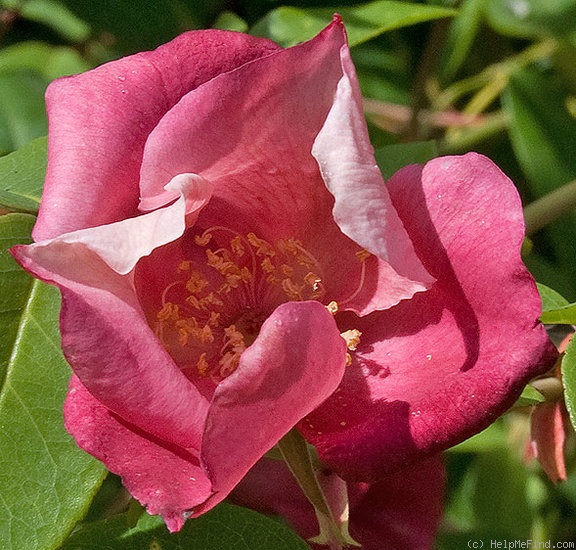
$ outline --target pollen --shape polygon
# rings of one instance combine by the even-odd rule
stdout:
[[[338,312],[339,306],[338,308],[338,304],[336,301],[332,301],[327,304],[326,308],[329,312],[330,314],[334,315]]]
[[[356,256],[359,261],[362,262],[363,262],[372,255],[372,254],[364,249],[361,250],[357,252],[356,251]]]
[[[181,367],[193,376],[208,377],[217,383],[235,371],[245,350],[257,337],[262,323],[279,304],[287,301],[322,300],[326,292],[323,282],[322,270],[318,261],[297,239],[292,238],[270,241],[252,232],[243,234],[222,226],[214,226],[192,237],[198,249],[194,253],[194,259],[183,259],[175,268],[173,281],[162,292],[162,304],[156,314],[155,329],[157,335]]]
[[[347,348],[351,351],[356,351],[357,347],[360,342],[360,338],[362,334],[360,330],[354,329],[350,329],[340,334],[347,344]]]
[[[346,366],[351,366],[353,361],[352,356],[350,352],[356,351],[357,347],[360,343],[360,338],[362,334],[359,330],[355,329],[351,329],[341,333],[341,337],[345,340],[347,347],[349,351],[346,355]]]

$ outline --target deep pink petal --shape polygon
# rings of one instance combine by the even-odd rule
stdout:
[[[420,456],[452,445],[485,427],[512,404],[528,380],[550,368],[557,355],[538,319],[541,310],[540,299],[533,281],[519,258],[524,231],[520,200],[511,182],[486,157],[470,154],[463,157],[440,158],[427,164],[425,168],[410,167],[394,175],[389,186],[393,202],[425,267],[438,280],[432,288],[385,312],[379,312],[362,319],[350,315],[339,320],[340,328],[358,328],[363,334],[339,391],[301,424],[302,431],[311,442],[317,445],[322,458],[343,475],[358,479],[375,479],[388,470]]]
[[[64,235],[55,239],[13,249],[14,256],[25,268],[44,281],[55,284],[60,288],[63,300],[60,321],[63,349],[69,363],[88,390],[108,408],[126,420],[158,437],[186,447],[199,447],[208,403],[178,368],[147,323],[134,289],[131,273],[121,275],[132,267],[142,253],[179,237],[185,229],[184,219],[187,205],[193,202],[184,190],[180,199],[166,208],[110,225],[87,229]],[[195,195],[197,181],[193,178],[189,189]]]
[[[330,199],[323,186],[311,152],[313,142],[325,119],[332,104],[336,85],[342,73],[338,52],[345,44],[344,28],[339,18],[314,39],[290,49],[282,50],[213,79],[184,96],[162,119],[147,140],[142,163],[141,180],[142,208],[146,210],[151,199],[156,205],[161,194],[167,202],[174,196],[164,191],[165,184],[177,173],[198,173],[215,184],[215,197],[231,204],[240,213],[247,209],[256,224],[263,227],[272,219],[278,226],[304,223],[293,213],[301,210],[307,214]]]
[[[103,462],[110,471],[121,476],[125,488],[153,515],[162,515],[169,529],[174,532],[181,528],[191,509],[205,501],[211,494],[211,485],[199,463],[197,454],[189,450],[171,446],[164,441],[155,438],[122,421],[90,394],[75,376],[73,375],[64,408],[66,428],[74,437],[79,446]]]
[[[350,503],[350,534],[361,546],[363,550],[407,550],[428,550],[432,547],[442,512],[445,473],[441,457],[434,457],[416,465],[387,476],[381,482],[373,484],[349,483],[348,488]],[[303,538],[309,538],[318,534],[318,528],[312,506],[306,499],[283,462],[263,459],[251,470],[231,495],[233,501],[264,513],[280,515],[289,521]],[[325,546],[312,545],[316,548],[325,550]]]
[[[341,48],[343,75],[339,82],[334,104],[314,144],[313,153],[318,161],[326,185],[335,198],[333,214],[337,223],[344,233],[367,250],[392,266],[386,290],[390,297],[387,303],[381,305],[382,309],[427,288],[433,280],[424,268],[415,253],[414,248],[393,206],[375,159],[364,118],[361,96],[348,48]]]
[[[215,185],[214,198],[198,220],[202,227],[225,226],[242,233],[252,231],[272,241],[281,238],[297,238],[325,267],[326,299],[344,302],[343,307],[364,314],[376,308],[386,308],[424,288],[430,279],[415,257],[412,246],[394,212],[374,160],[358,98],[335,93],[345,70],[352,73],[342,22],[338,18],[319,35],[301,45],[269,55],[218,77],[190,92],[164,116],[147,141],[142,165],[141,208],[148,211],[170,200],[176,195],[164,189],[165,183],[179,173],[197,173]],[[326,187],[312,153],[314,141],[321,130],[325,135],[323,151],[333,147],[346,162],[333,162],[339,181],[349,181],[351,169],[358,176],[352,183],[355,190],[370,188],[370,196],[358,195],[349,206],[347,220],[355,219],[351,238],[358,237],[361,246],[345,236],[332,217],[333,197]],[[356,254],[364,245],[365,232],[377,233],[378,251],[384,255],[381,262],[370,260],[363,276]],[[321,129],[332,107],[331,120],[340,118],[340,111],[348,109],[355,125],[353,136],[345,125],[328,131]],[[339,202],[348,202],[350,191],[339,190],[336,194]],[[351,74],[344,80],[359,94],[356,78]],[[370,200],[359,206],[362,199]],[[385,225],[383,234],[378,228]]]
[[[256,340],[241,356],[240,364],[235,372],[219,384],[214,395],[206,423],[206,429],[202,443],[202,461],[210,475],[216,494],[212,506],[226,496],[252,466],[302,418],[328,397],[340,383],[344,371],[346,348],[332,316],[319,302],[289,302],[279,306],[263,325]]]
[[[112,62],[81,75],[59,79],[50,85],[46,97],[49,120],[49,161],[39,220],[34,229],[34,240],[43,240],[66,232],[116,221],[136,214],[139,194],[138,183],[145,140],[164,114],[189,91],[220,74],[278,49],[272,42],[238,33],[213,30],[186,33],[153,51],[141,53]]]

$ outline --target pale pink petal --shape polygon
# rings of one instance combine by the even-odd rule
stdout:
[[[362,550],[428,550],[433,547],[436,533],[442,516],[445,473],[441,457],[433,457],[387,476],[381,482],[373,484],[359,483],[348,483],[350,506],[350,535],[361,544]],[[251,470],[231,495],[233,502],[268,514],[279,515],[288,520],[302,537],[307,539],[316,535],[318,530],[314,511],[283,462],[264,458]],[[326,549],[326,546],[312,545],[313,549]]]
[[[66,257],[71,261],[70,268],[74,265],[72,256],[76,254],[77,247],[84,247],[97,255],[116,272],[122,275],[129,273],[143,256],[147,256],[156,248],[174,241],[182,236],[187,226],[198,216],[199,210],[206,205],[212,195],[212,186],[196,174],[179,174],[166,187],[176,192],[181,197],[170,206],[136,217],[127,219],[114,223],[64,234],[53,239],[33,244],[29,249],[34,251],[35,260],[52,266],[55,271],[64,263]]]
[[[392,205],[389,195],[376,162],[364,118],[360,93],[348,49],[342,47],[341,54],[344,73],[339,82],[334,103],[324,124],[314,143],[313,153],[318,161],[324,180],[335,200],[333,214],[336,222],[344,233],[367,250],[391,266],[387,288],[388,295],[387,300],[382,296],[379,308],[384,309],[427,288],[433,280],[416,255],[412,243]]]
[[[137,213],[139,174],[145,140],[159,121],[186,93],[218,75],[278,49],[277,45],[269,41],[234,32],[208,30],[185,33],[154,51],[141,53],[112,62],[80,75],[59,79],[50,85],[46,97],[49,120],[49,161],[39,219],[34,230],[34,240],[44,240],[70,231],[114,222]]]
[[[328,397],[340,383],[345,365],[345,346],[333,318],[319,302],[289,302],[279,306],[263,325],[256,340],[242,355],[238,369],[217,387],[209,411],[202,443],[202,461],[210,475],[215,495],[209,505],[213,505],[226,496],[252,466],[302,418]]]
[[[86,390],[77,378],[73,375],[64,408],[66,428],[74,437],[79,446],[103,462],[110,471],[121,476],[125,488],[153,515],[161,515],[171,531],[179,530],[193,508],[208,499],[211,494],[211,485],[204,471],[199,465],[197,453],[170,444],[137,429],[116,416]]]
[[[470,154],[465,156],[441,158],[428,163],[425,168],[411,167],[400,171],[390,182],[391,197],[424,265],[437,281],[429,291],[421,293],[391,309],[361,318],[348,314],[337,319],[341,330],[356,328],[362,332],[360,343],[339,390],[299,425],[307,439],[317,446],[322,457],[341,474],[357,479],[374,479],[391,469],[454,444],[487,426],[513,403],[529,379],[548,370],[556,359],[556,353],[538,319],[541,311],[540,299],[533,280],[522,263],[520,253],[524,230],[520,200],[512,183],[486,157]]]

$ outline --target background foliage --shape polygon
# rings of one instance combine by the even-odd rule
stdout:
[[[546,323],[563,326],[555,332],[564,336],[576,322],[576,223],[576,3],[572,0],[469,0],[338,2],[295,0],[286,5],[276,0],[161,0],[134,2],[126,0],[0,0],[0,333],[0,540],[3,548],[18,550],[64,548],[197,548],[298,549],[307,545],[278,521],[225,504],[170,537],[157,519],[141,516],[138,507],[129,503],[117,480],[75,446],[62,427],[61,407],[70,371],[59,351],[57,320],[58,293],[25,275],[5,252],[12,244],[27,242],[40,199],[46,152],[43,91],[52,79],[83,71],[106,61],[164,43],[184,30],[210,27],[231,29],[270,37],[286,47],[313,36],[339,11],[345,20],[366,103],[365,108],[381,168],[387,177],[403,164],[425,161],[433,156],[475,150],[490,155],[517,184],[524,201],[529,234],[525,248],[525,260],[542,287]],[[524,460],[531,411],[543,396],[532,393],[515,409],[483,433],[446,453],[449,471],[445,516],[436,549],[465,548],[468,540],[519,539],[568,541],[576,539],[576,482],[572,428],[565,445],[569,479],[555,486],[536,463]],[[576,349],[569,347],[562,368],[568,416],[576,422]]]

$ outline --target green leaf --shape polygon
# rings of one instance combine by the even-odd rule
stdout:
[[[490,533],[497,539],[529,539],[531,526],[535,515],[534,504],[529,498],[529,472],[517,456],[509,449],[482,452],[474,456],[465,473],[447,501],[445,512],[447,521],[463,530]]]
[[[542,301],[542,308],[544,312],[560,309],[570,304],[561,294],[549,287],[540,283],[537,283],[537,287]]]
[[[352,7],[315,8],[307,9],[283,6],[272,11],[263,18],[250,30],[253,35],[269,37],[283,46],[288,47],[311,38],[323,29],[332,19],[334,13],[340,13],[346,26],[350,47],[369,40],[383,33],[404,27],[431,20],[454,16],[457,12],[451,9],[441,7],[387,0],[378,0],[373,2]]]
[[[428,141],[424,142],[417,142],[403,143],[390,145],[377,149],[375,153],[376,160],[385,179],[390,178],[396,171],[405,166],[416,163],[423,164],[436,157],[438,155],[435,141]]]
[[[34,280],[19,267],[6,251],[10,246],[30,240],[30,230],[36,218],[26,214],[9,214],[0,217],[0,316],[2,327],[0,334],[0,427],[0,541],[6,550],[50,550],[58,547],[85,512],[105,473],[103,466],[78,448],[63,427],[62,406],[70,372],[60,350],[58,325],[59,295],[56,289]]]
[[[452,21],[439,65],[442,78],[445,82],[449,82],[467,59],[470,50],[479,30],[485,4],[485,0],[463,0],[459,13]]]
[[[106,45],[112,48],[116,54],[125,54],[154,48],[161,44],[170,40],[180,33],[191,29],[200,27],[201,23],[196,16],[199,10],[203,11],[207,8],[208,4],[204,2],[186,2],[182,0],[150,0],[140,1],[136,3],[116,0],[101,0],[94,2],[83,0],[61,0],[67,9],[77,17],[88,24],[95,35],[105,38]]]
[[[241,18],[233,12],[225,11],[220,13],[212,27],[216,29],[229,30],[246,33],[248,30],[248,24]]]
[[[545,402],[545,398],[542,393],[532,386],[531,385],[527,385],[522,392],[522,393],[515,403],[512,408],[517,408],[531,406],[541,403]]]
[[[562,376],[562,382],[564,387],[566,408],[567,408],[572,425],[576,430],[576,338],[572,338],[566,349],[565,354],[562,360],[561,368]]]
[[[535,37],[548,35],[557,36],[562,36],[573,32],[576,27],[576,3],[572,0],[522,0],[504,2],[500,0],[489,0],[486,10],[486,17],[490,25],[499,33],[519,37]]]
[[[131,527],[127,515],[117,516],[108,520],[82,525],[65,543],[60,550],[100,550],[107,548],[118,550],[138,550],[147,549],[180,550],[190,549],[199,550],[306,550],[310,547],[288,527],[282,523],[247,509],[224,503],[200,517],[187,521],[183,529],[178,533],[170,534],[160,518],[143,514],[135,527]]]
[[[507,449],[509,445],[507,438],[507,433],[501,421],[492,424],[487,428],[448,450],[449,453],[468,453],[491,452],[491,451]]]
[[[539,72],[534,68],[522,70],[513,76],[502,98],[504,108],[510,120],[510,136],[517,160],[526,176],[533,198],[540,198],[576,178],[576,121],[570,114],[566,106],[567,92],[552,75]],[[568,295],[573,299],[576,291],[572,269],[576,263],[576,249],[573,244],[576,240],[576,214],[568,213],[546,227],[545,235],[549,242],[546,249],[547,259],[556,271],[538,270],[538,262],[531,262],[530,255],[525,259],[539,281],[567,290],[568,285],[573,286]]]
[[[27,41],[14,44],[0,51],[0,72],[9,72],[26,70],[35,72],[43,76],[49,81],[62,76],[79,73],[92,68],[75,49],[69,47],[55,46],[44,42],[34,41]]]
[[[540,318],[541,322],[547,324],[563,324],[572,325],[576,324],[576,303],[574,303],[569,305],[555,310],[543,312]]]
[[[74,42],[80,42],[84,41],[88,38],[90,31],[88,25],[78,18],[67,9],[63,3],[55,0],[28,0],[24,3],[19,0],[2,0],[2,5],[6,8],[16,10],[20,17],[48,26],[57,32],[63,37]]]
[[[36,213],[39,207],[45,174],[47,151],[47,139],[43,137],[35,140],[17,151],[0,158],[0,206],[9,210]]]
[[[47,122],[45,114],[44,92],[49,81],[37,73],[29,71],[0,72],[0,154],[4,154],[19,148],[33,139],[46,134],[47,130]]]
[[[568,111],[566,103],[568,93],[560,87],[559,82],[535,70],[526,69],[514,74],[507,91],[503,97],[505,109],[511,120],[510,134],[517,157],[522,167],[532,184],[532,190],[535,196],[541,196],[576,178],[576,158],[573,153],[576,147],[576,121]]]

